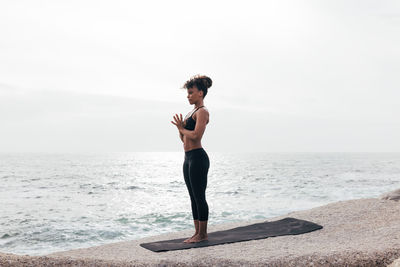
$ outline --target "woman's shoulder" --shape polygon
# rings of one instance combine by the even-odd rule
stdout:
[[[209,115],[209,112],[207,108],[206,107],[203,107],[199,108],[195,114],[194,113],[193,117],[196,121],[197,117],[196,113],[198,113],[202,115],[202,116],[206,116],[208,119]]]
[[[202,106],[199,110],[204,110],[208,112],[208,108],[206,106]]]
[[[203,113],[209,114],[209,109],[208,111],[207,107],[204,106],[198,109],[198,113],[199,111]]]

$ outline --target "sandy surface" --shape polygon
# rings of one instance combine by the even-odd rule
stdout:
[[[142,243],[191,236],[193,229],[134,240],[87,248],[54,253],[43,256],[19,256],[11,254],[0,254],[0,266],[151,266],[306,266],[387,266],[400,257],[400,202],[375,198],[336,202],[308,210],[293,212],[286,215],[267,219],[270,221],[276,220],[286,217],[292,217],[311,221],[323,226],[323,229],[301,235],[283,236],[207,247],[156,253],[138,246]],[[264,221],[258,220],[218,225],[208,225],[208,232],[212,232]]]

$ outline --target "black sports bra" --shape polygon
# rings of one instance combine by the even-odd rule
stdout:
[[[205,106],[200,106],[202,107],[199,107],[191,114],[189,118],[187,118],[190,113],[186,115],[185,119],[184,122],[185,120],[185,125],[184,127],[185,129],[193,131],[195,128],[196,122],[192,117],[192,115],[200,108]]]

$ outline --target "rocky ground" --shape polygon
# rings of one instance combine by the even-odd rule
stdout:
[[[49,254],[45,256],[22,256],[11,254],[0,253],[0,266],[386,266],[390,264],[394,267],[400,266],[400,253],[400,204],[395,191],[380,198],[361,199],[337,202],[308,210],[293,212],[280,217],[268,218],[268,222],[286,217],[292,217],[311,221],[323,226],[323,229],[301,235],[283,236],[207,247],[156,253],[141,247],[141,243],[191,236],[192,230],[171,233],[134,240],[87,248],[65,251]],[[264,221],[259,220],[208,226],[208,232],[212,232]]]

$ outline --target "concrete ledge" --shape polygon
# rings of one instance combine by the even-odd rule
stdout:
[[[192,249],[155,253],[139,246],[140,243],[190,236],[192,229],[179,232],[171,233],[134,240],[115,243],[82,249],[78,249],[54,253],[43,256],[21,256],[10,254],[0,254],[0,266],[149,266],[303,266],[307,265],[320,266],[387,266],[400,257],[400,202],[375,198],[337,202],[307,210],[294,212],[281,216],[268,219],[269,221],[276,220],[286,217],[293,217],[310,221],[323,225],[323,229],[300,235],[284,236]],[[258,220],[216,225],[209,225],[208,232],[228,229],[253,223],[261,222],[266,220]]]

